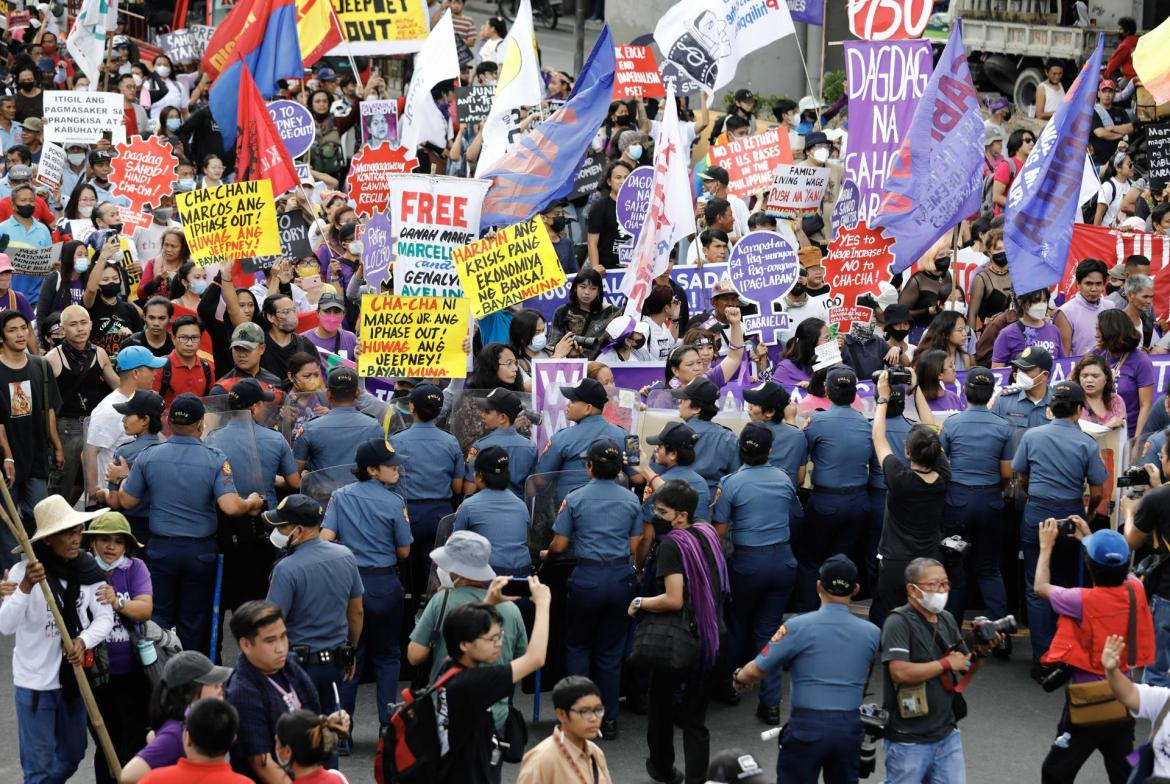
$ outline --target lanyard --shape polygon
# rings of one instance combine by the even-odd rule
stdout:
[[[267,677],[268,682],[280,693],[282,699],[290,711],[299,710],[302,706],[300,699],[293,689],[287,690],[283,688],[271,677]]]
[[[573,754],[567,749],[564,734],[559,728],[554,728],[554,735],[557,741],[557,746],[564,758],[568,761],[574,772],[583,784],[590,784],[590,778],[580,768]],[[592,764],[592,784],[598,784],[599,780],[599,773],[596,761],[586,748],[585,755],[589,757]]]

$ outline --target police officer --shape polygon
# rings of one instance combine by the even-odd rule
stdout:
[[[709,497],[714,497],[716,488],[720,479],[738,468],[738,448],[735,435],[732,431],[712,421],[718,410],[719,391],[715,384],[704,376],[699,376],[682,388],[672,389],[670,395],[679,402],[679,416],[699,437],[694,447],[696,456],[691,468],[707,481]]]
[[[560,386],[560,392],[568,402],[565,412],[566,418],[576,424],[557,431],[551,439],[548,447],[538,461],[537,472],[541,474],[556,472],[574,472],[560,479],[558,484],[559,492],[564,496],[588,482],[585,472],[585,455],[590,445],[599,438],[608,438],[622,445],[627,434],[622,428],[609,422],[601,414],[608,400],[608,395],[603,385],[594,379],[585,376],[575,386]]]
[[[513,425],[522,410],[522,401],[517,393],[498,386],[484,398],[476,400],[482,408],[481,418],[484,426],[491,431],[475,441],[468,453],[462,494],[470,495],[476,491],[475,469],[474,465],[477,454],[490,446],[500,446],[507,453],[510,475],[510,489],[519,498],[524,499],[526,479],[535,471],[537,459],[536,448],[531,440],[520,435]]]
[[[352,367],[338,366],[329,371],[327,383],[327,393],[331,408],[328,413],[308,421],[293,446],[295,458],[300,469],[314,471],[336,466],[353,464],[356,447],[367,440],[383,437],[382,425],[376,420],[353,407],[359,394],[357,373]]]
[[[990,409],[1013,426],[1013,453],[1027,429],[1047,424],[1050,419],[1046,412],[1051,399],[1049,384],[1053,361],[1048,351],[1041,347],[1032,346],[1024,349],[1012,362],[1015,371],[1012,384],[995,401]]]
[[[337,541],[349,548],[355,558],[362,585],[363,622],[355,653],[355,673],[363,673],[367,657],[373,660],[376,678],[378,718],[382,726],[388,722],[388,704],[395,702],[401,662],[400,635],[403,617],[404,590],[397,571],[399,562],[408,560],[412,542],[405,502],[392,488],[399,483],[402,458],[382,437],[361,443],[356,450],[354,472],[358,481],[340,488],[332,494],[325,511],[321,534],[325,541]],[[340,684],[342,706],[352,717],[360,676]]]
[[[706,479],[694,471],[692,466],[696,457],[695,450],[699,437],[687,424],[679,422],[668,422],[657,436],[650,436],[645,440],[648,444],[656,447],[653,458],[654,465],[658,467],[657,471],[649,465],[638,465],[639,473],[645,478],[647,488],[652,491],[667,481],[674,479],[685,481],[696,491],[698,498],[695,515],[695,520],[708,520],[710,515],[710,501]],[[647,494],[643,506],[643,522],[649,526],[653,516],[653,506],[651,494]]]
[[[827,410],[816,412],[804,432],[813,464],[813,490],[806,519],[794,538],[794,546],[801,570],[797,591],[800,609],[811,609],[814,603],[813,588],[818,568],[830,554],[849,554],[869,523],[869,511],[867,489],[870,465],[874,462],[871,429],[863,414],[851,408],[857,392],[857,377],[851,369],[844,365],[830,368],[826,377],[826,394],[832,406]]]
[[[879,571],[877,555],[884,524],[888,487],[875,449],[870,464],[869,481],[867,491],[870,506],[865,551],[866,561],[864,565],[870,584],[876,586]],[[906,396],[905,386],[898,385],[891,387],[887,405],[886,434],[891,453],[909,469],[909,461],[905,452],[906,439],[913,425],[904,415]],[[889,609],[883,609],[878,601],[871,603],[870,621],[880,624],[880,620]]]
[[[541,558],[562,553],[572,544],[578,562],[569,579],[568,616],[572,621],[568,626],[566,644],[566,670],[568,674],[591,676],[601,689],[605,710],[601,735],[606,739],[616,739],[621,667],[629,624],[626,611],[634,594],[634,570],[631,565],[631,554],[640,568],[650,541],[644,537],[640,506],[635,494],[617,483],[616,478],[622,467],[623,451],[615,440],[599,437],[588,446],[585,466],[588,483],[567,495],[553,525],[554,539]]]
[[[131,399],[114,405],[114,410],[123,416],[123,431],[134,439],[116,448],[108,476],[112,473],[117,481],[109,482],[105,490],[99,491],[98,503],[117,510],[117,493],[111,495],[108,491],[117,489],[118,481],[129,473],[129,467],[146,448],[161,443],[162,419],[165,408],[165,400],[153,391],[136,390]],[[149,502],[141,502],[136,506],[122,510],[129,522],[135,539],[145,548],[149,541]]]
[[[790,410],[791,396],[781,385],[768,380],[756,388],[744,390],[743,397],[750,419],[763,424],[771,431],[773,436],[769,464],[784,471],[788,476],[795,488],[803,484],[808,458],[808,445],[803,432],[788,420],[788,414],[795,416],[795,405]]]
[[[1089,509],[1096,509],[1102,497],[1102,486],[1108,477],[1096,441],[1080,429],[1078,422],[1085,398],[1081,388],[1076,382],[1062,381],[1052,386],[1050,408],[1054,421],[1025,432],[1012,460],[1012,467],[1021,486],[1027,490],[1028,496],[1020,529],[1020,540],[1024,558],[1025,596],[1032,649],[1033,677],[1040,679],[1046,674],[1039,661],[1050,645],[1055,629],[1056,616],[1049,603],[1035,594],[1033,587],[1040,550],[1039,525],[1047,518],[1063,519],[1073,515],[1085,517],[1083,489],[1087,481],[1090,496]],[[1063,536],[1053,553],[1052,583],[1067,587],[1076,585],[1078,561],[1078,542]],[[1059,561],[1065,567],[1058,572],[1055,564]]]
[[[790,671],[792,714],[780,735],[777,768],[777,780],[786,784],[817,784],[823,770],[825,782],[857,782],[859,773],[859,750],[864,736],[859,711],[872,662],[879,648],[880,632],[876,626],[852,615],[849,608],[851,597],[859,591],[857,567],[844,555],[833,555],[820,567],[816,590],[820,600],[820,610],[791,618],[777,630],[758,656],[733,674],[733,683],[739,690],[772,676],[778,676],[782,667]]]
[[[780,625],[797,577],[797,564],[790,545],[789,512],[796,500],[795,488],[786,473],[768,463],[773,442],[772,431],[761,423],[751,422],[741,430],[738,448],[742,467],[719,482],[712,518],[716,529],[725,540],[729,536],[734,548],[728,567],[732,597],[732,624],[737,654],[741,656],[762,646]],[[782,674],[777,670],[767,678],[761,690],[756,716],[766,724],[779,725],[782,690]]]
[[[232,517],[259,514],[265,501],[256,491],[242,499],[236,491],[229,461],[224,453],[201,442],[205,409],[201,400],[188,392],[175,397],[168,414],[172,432],[171,439],[142,451],[117,489],[119,508],[131,508],[149,497],[149,521],[151,540],[144,556],[155,588],[153,620],[164,628],[175,627],[185,650],[207,650],[210,642],[210,620],[217,560],[217,509]]]
[[[333,689],[356,677],[354,650],[363,630],[363,585],[355,557],[349,548],[321,538],[321,527],[324,510],[316,500],[301,494],[292,494],[262,516],[271,527],[270,542],[284,555],[273,568],[267,599],[284,611],[290,649],[316,687],[319,704],[325,706],[337,704]]]
[[[474,458],[473,473],[476,492],[464,500],[458,510],[452,527],[453,531],[468,530],[481,535],[492,543],[490,565],[497,575],[526,576],[532,573],[532,559],[528,544],[529,513],[526,505],[509,489],[512,481],[510,454],[503,446],[491,445],[479,451]]]
[[[957,619],[963,618],[966,564],[971,563],[985,604],[992,618],[1001,618],[1008,614],[1007,598],[1000,567],[1001,537],[1004,504],[1002,490],[1011,477],[1013,428],[1002,418],[986,407],[996,388],[996,378],[988,368],[976,367],[968,371],[964,387],[967,409],[945,419],[940,435],[940,442],[951,466],[951,479],[943,516],[945,536],[959,535],[972,546],[950,594],[946,610]]]

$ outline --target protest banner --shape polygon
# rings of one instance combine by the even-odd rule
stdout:
[[[280,100],[267,103],[267,109],[291,159],[299,158],[311,149],[315,137],[316,125],[308,108],[294,101],[288,100]]]
[[[147,228],[152,225],[153,219],[151,215],[122,205],[118,205],[119,220],[123,223],[123,233],[127,236],[132,236],[137,230]]]
[[[294,259],[300,259],[314,256],[308,236],[309,232],[309,224],[304,215],[300,210],[277,214],[277,223],[281,247],[285,256]]]
[[[567,417],[568,400],[560,393],[560,386],[573,387],[587,375],[588,360],[564,358],[534,358],[532,362],[532,408],[542,414],[541,421],[534,427],[534,439],[538,454],[542,454],[555,433],[572,425]]]
[[[190,247],[192,259],[202,267],[225,260],[278,255],[282,252],[274,205],[272,184],[268,179],[227,184],[212,188],[179,193],[176,198],[178,211]]]
[[[460,125],[467,125],[484,122],[489,112],[495,91],[495,84],[463,86],[455,88],[457,118]]]
[[[1170,181],[1170,121],[1145,126],[1146,136],[1145,151],[1147,164],[1146,179],[1150,182],[1165,182]]]
[[[636,237],[644,222],[650,205],[651,190],[655,169],[651,166],[640,166],[628,175],[619,190],[617,201],[616,217],[620,227],[627,233]]]
[[[787,131],[780,128],[772,128],[762,133],[740,139],[733,139],[724,144],[709,148],[709,165],[722,167],[727,170],[729,177],[728,192],[746,200],[772,184],[776,166],[793,162]]]
[[[45,185],[51,189],[61,184],[63,169],[66,163],[66,153],[62,147],[52,142],[47,142],[42,145],[41,157],[37,167],[36,183]]]
[[[932,0],[847,0],[850,32],[856,37],[868,41],[906,40],[919,38],[925,29],[932,10]]]
[[[134,209],[140,211],[151,205],[157,206],[163,196],[170,195],[177,180],[176,169],[179,162],[170,144],[158,136],[152,135],[147,137],[138,136],[115,146],[115,156],[111,164],[112,170],[109,179],[114,186],[118,195],[127,198]]]
[[[396,144],[398,139],[397,116],[397,100],[364,100],[359,104],[360,118],[363,138],[366,146],[375,147],[384,142]]]
[[[394,219],[394,292],[400,296],[463,297],[463,291],[452,258],[452,251],[477,239],[483,197],[490,183],[485,180],[423,175],[401,174],[390,177],[389,209]]]
[[[778,233],[766,231],[752,231],[736,244],[728,258],[728,274],[740,297],[757,304],[758,314],[744,317],[744,334],[759,334],[764,344],[774,345],[780,341],[780,333],[789,327],[787,314],[774,312],[774,307],[797,283],[800,267],[795,246],[789,239]]]
[[[363,146],[354,154],[346,183],[348,196],[358,214],[369,217],[383,210],[389,202],[391,175],[409,172],[419,164],[413,157],[413,152],[403,147],[394,147],[387,141],[375,147]]]
[[[776,169],[767,201],[767,214],[783,218],[798,219],[805,215],[818,212],[828,184],[830,169],[826,167],[806,166],[781,164]]]
[[[9,10],[6,15],[7,29],[14,39],[18,41],[22,41],[24,36],[31,24],[31,12],[27,10],[19,11]]]
[[[616,64],[613,100],[621,100],[643,98],[660,98],[666,95],[665,88],[652,52],[648,46],[619,46],[614,48],[616,53]]]
[[[364,377],[466,378],[467,358],[461,346],[468,335],[471,312],[463,298],[409,297],[386,295],[363,295],[358,337],[358,374]]]
[[[879,282],[890,279],[889,268],[893,261],[892,246],[893,240],[884,236],[882,230],[869,228],[864,221],[859,221],[853,229],[843,228],[831,243],[824,261],[826,269],[826,283],[830,285],[829,304],[830,323],[836,325],[839,332],[849,331],[853,320],[869,317],[869,308],[858,309],[858,298],[866,294],[879,295]]]
[[[590,149],[586,155],[577,174],[571,191],[566,198],[568,202],[587,197],[597,191],[600,185],[600,180],[606,164],[606,158],[603,152],[597,152]]]
[[[105,132],[115,133],[120,129],[124,130],[124,108],[121,93],[57,90],[50,90],[43,93],[44,140],[58,143],[65,147],[70,143],[93,144],[99,141]]]
[[[394,258],[393,246],[392,223],[388,212],[376,213],[365,225],[361,239],[363,247],[362,258],[364,278],[367,284],[380,290],[383,282],[387,277]]]
[[[12,263],[13,270],[19,274],[41,276],[47,275],[51,271],[54,259],[59,259],[62,245],[58,243],[54,245],[42,247],[34,247],[19,243],[9,243],[6,252]]]
[[[529,221],[500,230],[494,235],[453,250],[452,257],[463,291],[472,304],[474,318],[481,318],[565,284],[566,277],[541,216],[536,216]]]
[[[832,213],[832,223],[834,230],[834,238],[842,228],[854,229],[859,219],[859,213],[861,200],[858,188],[851,180],[844,180]]]
[[[845,180],[853,182],[860,194],[857,220],[871,221],[879,206],[891,159],[899,148],[932,72],[932,49],[929,41],[888,42],[846,41],[844,45],[850,113],[849,138],[843,160]]]
[[[684,290],[690,313],[695,314],[709,307],[707,292],[723,277],[727,275],[727,263],[698,266],[688,265],[675,266],[671,272],[671,278]],[[536,296],[527,301],[524,305],[540,312],[547,320],[551,320],[557,308],[568,302],[570,283]],[[603,275],[601,296],[604,306],[622,308],[626,299],[620,290],[620,284],[625,273],[624,269],[607,270]]]
[[[128,296],[131,301],[138,299],[138,289],[141,281],[142,273],[136,245],[130,236],[123,233],[118,238],[120,252],[119,263],[123,270],[123,274],[127,283]]]
[[[387,55],[406,54],[418,51],[426,37],[430,26],[426,0],[332,0],[333,8],[343,35],[341,44],[329,51],[328,56]]]
[[[163,52],[169,57],[174,65],[198,62],[202,59],[215,28],[204,25],[192,25],[169,33],[158,35],[158,43]]]
[[[810,24],[819,26],[823,25],[823,19],[825,7],[825,0],[786,0],[793,21],[806,24]]]

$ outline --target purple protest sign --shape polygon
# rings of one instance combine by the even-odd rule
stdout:
[[[624,231],[636,237],[645,220],[649,208],[654,169],[650,166],[642,166],[631,172],[619,189],[616,212],[618,222]]]
[[[860,192],[855,183],[850,180],[843,181],[832,215],[832,222],[835,238],[837,233],[842,229],[854,229],[858,223],[861,198]]]
[[[391,222],[387,213],[376,213],[367,223],[362,234],[363,251],[362,256],[364,275],[367,284],[379,289],[388,275],[390,265],[393,260],[393,239]]]
[[[268,103],[268,111],[291,159],[296,159],[310,150],[315,137],[316,127],[310,112],[305,106],[290,100],[279,100]]]
[[[741,298],[757,303],[760,316],[745,318],[745,332],[760,334],[764,343],[771,345],[778,341],[778,332],[789,327],[786,314],[773,314],[773,304],[791,291],[798,279],[799,265],[796,249],[789,239],[775,232],[755,231],[748,234],[737,243],[728,259],[728,274]]]
[[[853,182],[860,195],[857,219],[869,221],[877,211],[890,163],[910,125],[917,104],[925,90],[932,71],[932,50],[930,41],[845,41],[849,110],[849,137],[844,161],[845,179]]]
[[[566,412],[568,402],[560,392],[560,386],[572,386],[586,376],[588,362],[584,359],[533,359],[532,364],[532,381],[533,409],[542,413],[541,423],[534,429],[537,452],[542,454],[554,433],[570,425]]]
[[[823,0],[787,0],[792,21],[819,26],[823,25],[824,5]]]

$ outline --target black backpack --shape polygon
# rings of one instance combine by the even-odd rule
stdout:
[[[375,779],[378,784],[433,784],[437,779],[441,754],[435,705],[431,697],[455,676],[464,671],[462,667],[452,666],[427,687],[420,690],[402,689],[402,702],[392,705],[389,721],[380,737],[375,758]]]

